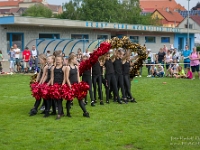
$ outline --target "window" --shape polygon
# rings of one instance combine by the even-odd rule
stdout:
[[[147,36],[149,37],[145,37],[145,43],[156,43],[156,37],[155,37]]]
[[[90,42],[89,41],[88,38],[89,40],[89,35],[87,34],[71,34],[71,39],[88,39],[84,41]]]
[[[161,43],[170,43],[170,37],[161,37]]]
[[[139,37],[137,36],[130,36],[130,38],[131,42],[135,43],[139,43]]]
[[[59,39],[60,37],[60,35],[58,34],[39,34],[39,38],[42,39],[46,38],[49,39]]]
[[[193,25],[191,24],[189,24],[189,28],[189,29],[193,29]],[[185,28],[188,28],[188,25],[186,24],[185,23]]]
[[[24,34],[22,33],[7,33],[7,49],[9,52],[11,45],[12,47],[15,43],[19,49],[23,50],[24,48]]]
[[[97,39],[108,39],[108,35],[97,35]]]

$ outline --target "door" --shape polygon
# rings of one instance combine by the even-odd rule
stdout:
[[[181,37],[179,37],[178,42],[178,50],[181,51],[182,51],[184,47],[183,43],[184,45],[183,38]]]

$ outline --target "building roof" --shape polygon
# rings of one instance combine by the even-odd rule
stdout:
[[[143,11],[141,12],[146,13],[153,13],[155,10],[155,8],[145,8],[141,10]]]
[[[62,5],[55,5],[48,4],[44,5],[46,6],[54,12],[58,12],[58,11],[61,6]]]
[[[174,11],[170,9],[169,10],[168,12],[166,9],[157,9],[153,12],[158,11],[167,21],[172,22],[182,22],[184,19],[179,13]]]
[[[200,26],[200,16],[194,15],[196,16],[191,16],[190,18],[194,21]]]
[[[143,9],[148,8],[152,8],[156,9],[170,7],[168,8],[178,9],[183,10],[181,11],[186,10],[184,7],[179,4],[177,4],[175,0],[140,0],[140,7]]]
[[[7,1],[1,1],[0,3],[0,7],[4,7],[13,6],[19,6],[19,3],[23,2],[23,0],[11,0]],[[41,3],[44,1],[42,0],[33,0],[30,2],[37,2]]]

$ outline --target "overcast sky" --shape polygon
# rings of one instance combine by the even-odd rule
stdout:
[[[68,0],[46,0],[48,1],[48,3],[53,4],[62,5],[60,4],[70,1]],[[181,4],[182,5],[187,9],[188,7],[188,0],[176,0],[176,2]],[[190,9],[196,5],[198,1],[199,3],[200,1],[200,0],[190,0]]]

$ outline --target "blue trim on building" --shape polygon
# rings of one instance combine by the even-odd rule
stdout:
[[[0,25],[7,24],[14,24],[14,16],[9,16],[5,17],[0,17]]]
[[[65,49],[68,44],[73,41],[73,39],[69,41],[65,44],[65,45],[62,51],[63,53]]]
[[[51,43],[55,41],[55,40],[56,39],[52,40],[49,42],[48,43],[44,49],[43,53],[45,53],[47,48]]]
[[[57,44],[54,49],[54,51],[55,51],[59,44],[63,42],[64,41],[66,40],[64,39],[59,42]]]

